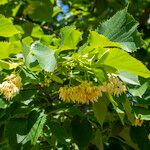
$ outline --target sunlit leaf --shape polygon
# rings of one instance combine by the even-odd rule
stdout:
[[[108,38],[101,34],[96,33],[98,32],[92,31],[91,31],[89,35],[88,42],[89,43],[91,47],[96,48],[112,47],[121,47],[119,43],[110,41]]]
[[[5,37],[10,37],[16,34],[20,33],[13,24],[10,20],[10,19],[5,18],[4,16],[0,15],[0,36]]]
[[[14,42],[0,42],[0,59],[8,58],[10,55],[11,54],[16,54],[22,51],[21,41],[20,43],[20,41],[16,41]]]
[[[150,71],[139,61],[133,57],[131,56],[126,52],[122,50],[115,48],[114,49],[110,49],[109,54],[105,59],[103,63],[106,65],[113,67],[119,70],[123,70],[127,72],[135,74],[146,78],[150,77]]]
[[[76,47],[78,43],[81,39],[81,37],[82,33],[79,31],[74,28],[76,27],[66,27],[62,29],[61,34],[61,40],[60,49],[61,51],[64,50],[76,49]]]

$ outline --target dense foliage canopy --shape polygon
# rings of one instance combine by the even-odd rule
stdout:
[[[0,149],[5,150],[60,150],[110,150],[114,149],[119,150],[147,150],[150,146],[150,51],[150,4],[148,0],[65,0],[0,0]]]

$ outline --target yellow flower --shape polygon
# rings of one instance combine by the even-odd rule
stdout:
[[[76,103],[89,104],[91,102],[93,103],[97,101],[99,97],[103,96],[102,95],[102,92],[107,92],[116,96],[118,96],[125,92],[126,91],[126,87],[123,84],[117,77],[111,76],[107,82],[102,85],[97,86],[93,86],[92,83],[86,82],[84,82],[77,86],[71,87],[61,87],[59,91],[59,98],[65,102],[72,102]]]
[[[22,88],[21,77],[19,76],[17,76],[13,74],[9,75],[11,76],[7,76],[4,80],[6,80],[1,84],[0,85],[0,93],[4,95],[4,97],[8,100],[12,99],[15,95],[19,93],[21,86]]]
[[[5,77],[7,78],[3,79],[9,82],[12,82],[13,83],[20,89],[22,86],[21,79],[22,81],[21,77],[14,74],[10,74],[12,75]]]
[[[80,85],[72,87],[61,87],[59,91],[59,98],[65,102],[70,102],[79,103],[86,104],[84,103],[89,104],[91,101],[92,103],[98,100],[98,97],[102,96],[101,88],[98,86],[91,86],[91,83],[85,82],[81,83]]]
[[[103,92],[107,92],[116,96],[118,96],[125,92],[126,90],[126,86],[122,84],[124,83],[120,81],[117,77],[113,76],[111,76],[106,84],[105,82],[103,86],[102,85],[102,90]]]
[[[143,123],[143,120],[139,119],[141,118],[136,118],[134,124],[136,127],[139,126],[141,127]]]

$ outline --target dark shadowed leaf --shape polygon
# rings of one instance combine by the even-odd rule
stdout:
[[[87,146],[89,143],[92,137],[92,127],[90,123],[87,119],[83,118],[78,117],[80,116],[75,116],[72,121],[71,123],[72,131],[72,135],[74,140],[77,144],[78,146],[82,148]]]
[[[102,127],[105,120],[106,116],[108,112],[107,107],[108,104],[107,103],[106,97],[104,96],[102,97],[100,97],[98,102],[94,103],[93,106],[94,114],[97,119],[97,120],[100,124]]]

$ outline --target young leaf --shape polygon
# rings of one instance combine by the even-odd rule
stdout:
[[[34,42],[31,46],[31,53],[35,56],[39,63],[40,67],[46,71],[51,72],[53,72],[56,68],[56,62],[57,64],[56,59],[54,53],[55,52],[44,45],[42,44],[38,41]]]
[[[119,70],[124,70],[124,71],[132,73],[146,78],[150,77],[150,71],[139,61],[133,57],[131,56],[126,52],[122,50],[115,48],[111,49],[110,48],[109,54],[105,59],[103,62],[103,64],[113,67]]]
[[[4,16],[0,15],[0,36],[6,37],[10,37],[16,34],[20,33],[13,24],[10,20],[10,19],[5,18]]]
[[[126,9],[119,11],[113,16],[113,17],[106,21],[100,24],[100,26],[95,30],[99,33],[102,34],[107,37],[112,41],[120,43],[123,49],[129,52],[137,51],[136,50],[138,47],[139,49],[140,37],[136,34],[138,33],[137,28],[138,24],[132,16],[128,14]]]
[[[91,31],[89,35],[88,42],[92,48],[96,48],[111,47],[119,47],[120,48],[121,47],[119,43],[110,41],[108,38],[102,35],[97,33],[98,32],[92,31]]]
[[[41,27],[37,25],[38,26],[33,27],[32,31],[31,36],[36,38],[40,38],[45,35],[44,34],[44,33],[41,28]]]
[[[14,41],[16,42],[0,42],[0,59],[8,58],[10,54],[16,54],[20,52],[21,52],[22,49],[21,44],[19,41]]]
[[[72,27],[72,26],[70,27],[66,27],[62,29],[61,34],[61,42],[60,49],[61,51],[64,50],[76,49],[76,46],[81,39],[81,37],[82,33],[79,31],[74,28],[76,27]]]

